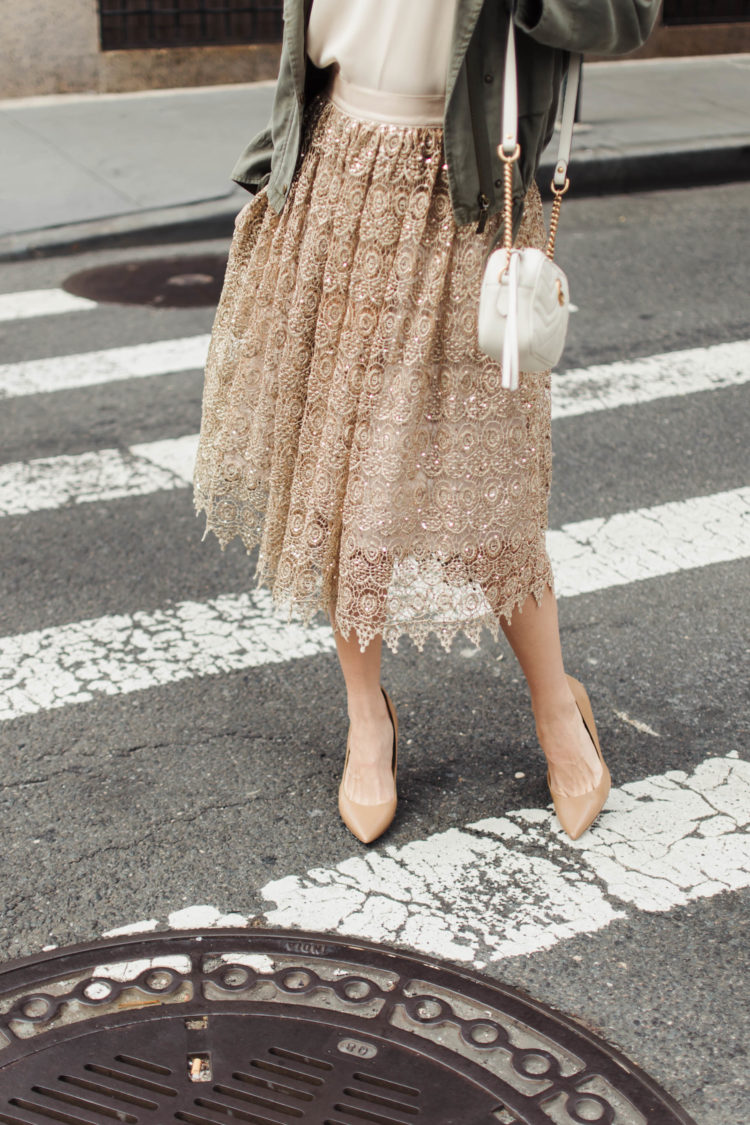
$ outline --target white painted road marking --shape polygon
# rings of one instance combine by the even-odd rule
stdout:
[[[665,912],[694,901],[750,886],[750,764],[733,754],[704,761],[690,773],[678,769],[613,788],[605,808],[592,829],[574,843],[563,833],[550,807],[516,810],[397,847],[385,845],[358,853],[330,868],[315,868],[302,875],[290,875],[268,882],[259,893],[271,906],[264,911],[265,923],[273,927],[329,932],[408,947],[417,952],[483,968],[487,963],[546,950],[577,934],[597,932],[634,911]],[[195,905],[170,914],[166,922],[153,918],[121,926],[104,937],[171,929],[247,926],[253,916],[237,911],[227,914],[210,905]]]
[[[175,478],[181,482],[191,485],[198,446],[199,435],[195,434],[173,439],[162,440],[130,446],[130,453],[174,474]]]
[[[199,435],[193,435],[134,445],[127,454],[107,449],[6,465],[0,472],[0,515],[22,514],[77,502],[92,502],[183,487],[191,482]],[[552,413],[557,419],[675,396],[741,385],[750,379],[750,340],[572,371],[553,379]],[[61,370],[18,371],[24,364],[0,368],[0,393],[5,378],[6,393],[16,393],[36,379],[56,389],[76,378],[75,361],[83,361],[78,373],[97,382],[95,357],[107,356],[107,378],[127,378],[132,367],[136,377],[161,374],[202,365],[207,337],[165,342],[181,346],[169,353],[166,368],[159,370],[165,355],[163,343],[159,352],[147,351],[157,344],[64,358]],[[169,475],[149,470],[146,461],[171,471]],[[101,479],[101,492],[97,491],[97,479]],[[103,460],[100,470],[96,458]]]
[[[597,932],[633,909],[664,912],[694,900],[750,886],[750,764],[731,756],[706,760],[691,775],[677,770],[614,788],[595,826],[576,842],[567,839],[550,810],[526,809],[443,832],[398,848],[386,846],[343,861],[331,869],[316,869],[268,883],[260,893],[276,907],[264,912],[269,926],[329,931],[409,947],[422,953],[475,965],[547,949],[576,934]]]
[[[632,360],[568,371],[552,378],[552,417],[560,418],[644,403],[658,399],[743,385],[750,380],[750,339],[706,347],[670,352]]]
[[[334,647],[330,627],[306,627],[288,622],[273,609],[270,595],[262,589],[251,594],[221,596],[204,603],[186,601],[164,610],[107,616],[6,638],[0,642],[0,721],[92,699],[96,696],[128,693],[203,675],[225,673],[269,663],[276,663],[329,651]]]
[[[98,307],[97,302],[73,295],[61,289],[42,289],[0,294],[0,321],[7,321],[90,310]]]
[[[23,515],[38,511],[59,509],[69,504],[79,504],[94,501],[100,502],[132,496],[141,496],[185,486],[187,482],[151,461],[112,448],[75,455],[66,455],[8,464],[0,466],[0,516]]]
[[[99,694],[120,694],[175,682],[190,676],[211,675],[333,650],[334,645],[329,626],[307,628],[286,623],[282,614],[273,611],[270,594],[260,589],[252,594],[226,595],[204,603],[185,602],[164,610],[109,616],[0,638],[0,720],[88,700]],[[548,535],[558,597],[571,596],[719,562],[733,561],[750,556],[750,488],[569,525]]]
[[[750,380],[750,339],[707,347],[665,353],[639,359],[569,371],[553,377],[552,417],[559,418],[652,401],[656,399],[741,385]],[[132,378],[155,376],[204,367],[210,335],[195,336],[65,356],[0,365],[0,397],[46,393]]]
[[[547,531],[547,544],[555,575],[556,593],[563,598],[716,563],[736,560],[750,556],[750,487],[674,502],[565,525],[559,530]]]
[[[56,509],[69,504],[105,501],[131,496],[144,496],[155,492],[183,488],[191,482],[199,435],[188,436],[135,445],[125,452],[109,449],[10,463],[0,466],[0,517]]]
[[[0,397],[13,397],[68,390],[122,380],[128,380],[204,368],[209,340],[208,334],[90,352],[0,365]]]

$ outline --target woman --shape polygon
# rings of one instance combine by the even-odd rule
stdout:
[[[249,551],[259,544],[258,580],[270,586],[275,600],[309,619],[320,607],[329,611],[347,691],[350,725],[338,807],[347,826],[364,843],[377,838],[391,823],[396,809],[397,722],[394,707],[379,681],[382,641],[394,649],[402,633],[421,645],[434,632],[447,649],[459,630],[478,643],[481,630],[503,628],[525,675],[555,808],[565,830],[575,839],[591,823],[605,802],[610,784],[585,690],[564,672],[551,568],[545,547],[550,470],[550,375],[522,374],[518,391],[502,389],[500,366],[477,350],[476,320],[483,261],[501,234],[502,170],[497,156],[508,7],[495,0],[287,0],[280,71],[270,125],[244,150],[232,177],[256,195],[239,214],[208,357],[194,500],[223,547],[238,534]],[[520,159],[514,169],[514,234],[519,245],[545,245],[545,231],[534,173],[552,130],[568,51],[627,52],[646,39],[659,5],[648,0],[524,0],[516,7]],[[493,156],[494,195],[480,192],[469,105],[470,81]]]

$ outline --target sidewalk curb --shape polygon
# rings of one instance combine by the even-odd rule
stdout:
[[[750,179],[750,139],[739,139],[733,143],[717,145],[708,143],[688,150],[645,150],[638,152],[600,155],[595,152],[577,158],[574,151],[570,164],[571,192],[575,194],[616,194],[629,192],[698,187]],[[540,166],[537,177],[543,187],[542,194],[549,193],[549,183],[554,171],[554,162],[545,159]]]
[[[251,195],[240,189],[217,199],[24,232],[0,237],[0,262],[115,247],[138,246],[145,242],[164,243],[231,237],[235,216]],[[657,151],[600,155],[595,152],[574,157],[570,164],[573,195],[609,194],[707,186],[713,184],[750,180],[750,141],[741,139],[731,144],[703,146],[689,150]],[[543,197],[550,198],[549,186],[555,163],[546,158],[540,166],[537,176]]]
[[[153,243],[168,243],[191,240],[230,237],[235,216],[250,197],[249,193],[239,188],[241,195],[233,192],[216,199],[144,211],[0,236],[0,263],[65,253],[75,253],[117,246],[141,245],[146,241]]]

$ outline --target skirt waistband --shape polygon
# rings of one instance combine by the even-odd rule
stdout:
[[[358,86],[344,79],[336,71],[326,93],[335,106],[348,115],[378,122],[406,126],[424,126],[441,127],[443,123],[446,96],[395,93]]]

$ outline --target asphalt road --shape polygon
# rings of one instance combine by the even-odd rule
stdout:
[[[318,653],[158,683],[78,702],[40,703],[1,721],[0,807],[5,825],[1,936],[5,959],[90,938],[145,918],[166,921],[173,912],[200,903],[263,922],[305,896],[305,874],[366,854],[337,819],[335,800],[346,732],[343,690],[334,653],[323,644]],[[490,931],[466,939],[473,964],[584,1021],[638,1062],[703,1125],[736,1125],[750,1114],[746,1054],[750,1023],[746,993],[748,891],[747,810],[738,809],[714,830],[725,834],[727,870],[745,848],[731,890],[707,875],[658,907],[622,894],[593,851],[574,854],[608,884],[604,897],[616,907],[604,925],[566,929],[551,919],[549,945],[499,956]],[[617,788],[680,771],[688,778],[714,760],[748,762],[747,551],[704,565],[686,557],[656,577],[611,583],[560,600],[565,662],[587,685]],[[746,184],[565,202],[558,249],[577,306],[561,373],[684,350],[699,351],[749,339]],[[10,638],[112,615],[152,614],[170,606],[252,591],[251,561],[236,542],[223,555],[193,514],[189,488],[165,488],[3,516],[0,543],[0,637]],[[449,654],[434,644],[384,655],[384,677],[398,708],[402,742],[399,815],[379,852],[408,846],[512,810],[544,810],[549,801],[526,694],[508,646],[486,640],[479,652],[459,640]],[[739,376],[716,389],[670,394],[555,420],[551,529],[649,508],[670,532],[671,506],[694,500],[686,521],[706,519],[715,498],[747,485],[747,389]],[[194,369],[5,398],[0,419],[0,466],[165,441],[198,431],[202,375]],[[0,322],[3,365],[209,333],[213,309],[175,310],[99,304],[95,309]],[[7,264],[0,273],[0,295],[59,287],[70,274],[89,266],[161,257],[165,247],[142,247]],[[503,912],[503,900],[477,886],[457,912]],[[546,918],[543,875],[528,900],[527,919]],[[224,252],[227,241],[169,248],[169,253]],[[545,848],[532,835],[522,844],[543,862]],[[692,826],[663,846],[679,848],[698,831]],[[407,931],[394,930],[395,942],[410,945]],[[275,881],[298,875],[295,888]]]

